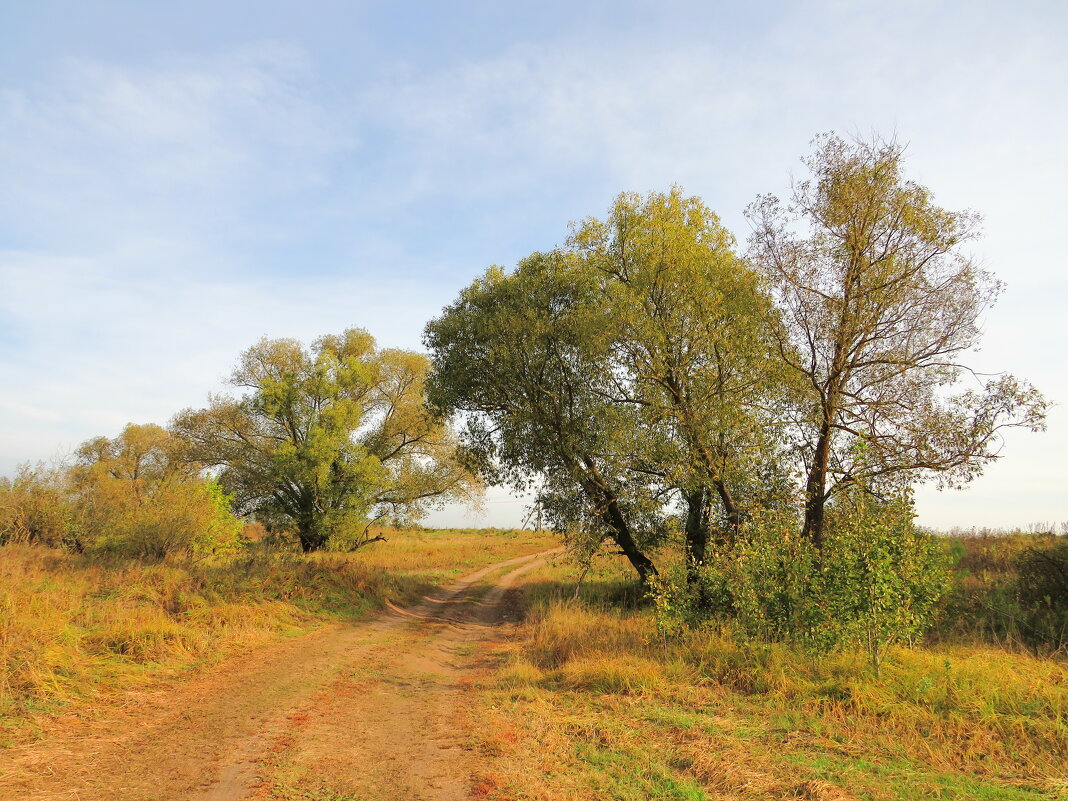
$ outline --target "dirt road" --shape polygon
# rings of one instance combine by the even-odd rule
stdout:
[[[511,616],[508,590],[520,575],[541,565],[554,550],[490,565],[406,610],[393,608],[372,622],[334,626],[235,658],[190,681],[154,693],[128,697],[123,705],[108,707],[95,719],[58,721],[40,742],[0,753],[0,799],[46,801],[239,801],[250,799],[314,799],[318,801],[369,801],[401,799],[447,801],[470,798],[478,757],[470,749],[469,721],[463,701],[464,689],[483,666],[486,648],[507,638]]]

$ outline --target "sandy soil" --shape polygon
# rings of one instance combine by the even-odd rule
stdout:
[[[334,626],[236,657],[191,680],[150,693],[131,694],[101,710],[95,718],[57,719],[40,741],[0,754],[0,799],[46,801],[244,801],[248,799],[320,799],[327,801],[395,799],[447,801],[470,798],[479,760],[470,747],[470,726],[477,726],[464,702],[465,689],[484,668],[487,649],[507,638],[514,615],[509,588],[519,575],[540,565],[554,551],[507,560],[481,569],[409,609],[393,608],[372,622]]]

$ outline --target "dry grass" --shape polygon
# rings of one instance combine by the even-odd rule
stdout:
[[[27,735],[26,723],[41,713],[50,714],[71,703],[173,675],[239,650],[309,630],[325,623],[361,616],[389,601],[406,603],[431,587],[478,566],[547,547],[551,540],[542,535],[484,530],[391,532],[389,540],[354,554],[304,555],[273,552],[259,546],[244,556],[215,564],[182,562],[151,564],[85,558],[40,546],[0,546],[0,742]]]
[[[534,604],[515,649],[500,667],[485,707],[494,724],[485,746],[493,759],[485,797],[493,799],[836,799],[1068,799],[1068,674],[1064,662],[982,645],[945,645],[892,652],[879,679],[872,674],[863,658],[849,653],[818,657],[781,646],[744,646],[704,629],[665,640],[648,611],[605,604],[603,597],[616,591],[593,582],[582,601],[571,601],[565,569],[531,577]]]
[[[388,540],[383,543],[373,543],[354,554],[363,565],[387,570],[394,575],[435,584],[456,578],[479,567],[516,556],[543,550],[558,545],[558,539],[545,532],[538,533],[522,530],[476,529],[425,529],[403,530],[376,528],[372,533],[376,535],[382,533]]]

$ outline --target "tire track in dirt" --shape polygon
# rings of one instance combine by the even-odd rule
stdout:
[[[478,757],[468,749],[469,732],[463,728],[463,692],[483,665],[481,651],[505,638],[506,595],[519,576],[542,565],[548,553],[521,560],[512,560],[515,569],[496,580],[481,599],[462,592],[443,600],[433,600],[378,624],[384,630],[394,630],[380,648],[370,649],[349,675],[342,676],[289,718],[289,725],[276,736],[266,773],[273,779],[244,795],[232,788],[204,796],[202,801],[238,801],[248,798],[358,797],[362,801],[461,801],[469,798],[478,767]]]
[[[272,797],[260,773],[283,774],[297,786],[328,786],[367,798],[448,800],[468,798],[473,763],[454,724],[465,675],[477,668],[471,652],[478,642],[500,641],[506,634],[501,618],[506,591],[519,576],[543,563],[555,550],[513,558],[480,569],[409,609],[393,608],[369,623],[330,626],[317,632],[231,658],[202,676],[153,692],[127,695],[100,711],[95,719],[67,717],[50,725],[41,742],[0,751],[0,801],[235,801]],[[497,579],[481,599],[476,596],[482,579],[510,567],[514,569]]]

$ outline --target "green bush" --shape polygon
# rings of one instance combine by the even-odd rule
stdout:
[[[175,444],[168,432],[156,426],[130,426],[113,440],[100,437],[86,443],[78,450],[74,464],[55,468],[21,466],[13,479],[0,478],[0,545],[34,544],[93,554],[109,554],[138,559],[155,560],[178,554],[198,558],[235,551],[240,546],[243,524],[231,512],[231,500],[215,482],[199,477],[197,470],[175,457]]]
[[[653,592],[662,631],[714,622],[729,628],[744,640],[790,642],[821,652],[842,648],[860,648],[868,654],[876,671],[889,645],[915,642],[933,622],[937,606],[948,585],[944,551],[932,537],[914,527],[912,503],[906,498],[883,502],[859,492],[842,497],[828,511],[828,524],[822,553],[801,535],[796,519],[787,512],[761,511],[749,521],[735,545],[713,552],[708,562],[697,571],[697,585],[671,573],[661,578]]]
[[[90,552],[111,554],[145,560],[161,559],[173,555],[186,555],[199,558],[233,552],[240,548],[243,523],[232,515],[229,498],[215,482],[201,480],[168,480],[155,487],[151,494],[138,496],[130,493],[105,493],[101,487],[82,523],[92,533]]]
[[[830,511],[822,569],[819,574],[817,597],[827,616],[815,634],[827,646],[849,643],[861,646],[869,655],[877,671],[886,648],[895,643],[913,644],[933,622],[939,601],[948,589],[948,575],[944,551],[932,536],[915,528],[912,504],[908,497],[881,503],[865,493],[857,492],[841,499]]]
[[[1017,582],[1017,595],[1023,618],[1025,637],[1032,646],[1058,650],[1068,647],[1068,539],[1059,538],[1037,542],[1020,553],[1016,560]]]
[[[1045,654],[1068,648],[1068,540],[1049,533],[1035,533],[987,531],[945,538],[946,549],[953,564],[953,587],[947,598],[936,632],[939,639],[948,642],[984,642],[1006,647],[1025,647]]]

